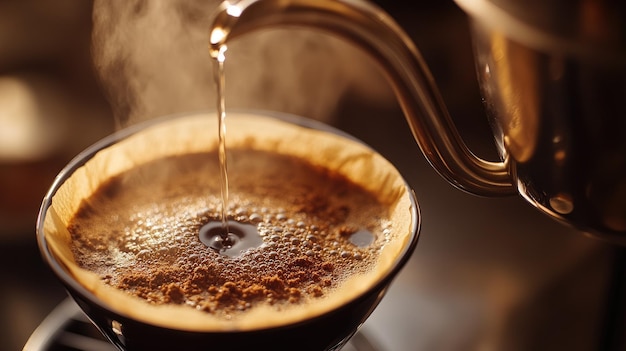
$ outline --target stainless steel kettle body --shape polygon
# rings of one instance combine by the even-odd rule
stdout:
[[[479,1],[457,0],[460,6],[470,15],[478,76],[488,115],[500,154],[509,164],[509,171],[520,194],[542,211],[592,233],[617,242],[626,243],[626,107],[624,103],[626,96],[626,6],[599,1]]]

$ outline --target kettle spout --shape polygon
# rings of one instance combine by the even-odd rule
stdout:
[[[479,157],[470,151],[461,138],[450,116],[432,76],[414,43],[395,21],[383,11],[371,3],[357,0],[244,0],[240,1],[225,1],[215,14],[210,31],[210,53],[215,60],[223,60],[228,42],[246,34],[262,29],[289,26],[314,28],[345,39],[362,50],[377,62],[389,80],[415,139],[422,152],[434,169],[451,184],[464,191],[481,196],[503,196],[517,193],[508,162],[490,162]]]

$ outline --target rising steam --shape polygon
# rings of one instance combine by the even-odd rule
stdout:
[[[168,114],[215,108],[216,98],[208,46],[209,24],[212,12],[220,2],[216,0],[133,0],[121,1],[95,0],[93,15],[93,55],[97,74],[113,108],[118,128],[146,119]],[[254,33],[230,44],[226,64],[226,88],[227,108],[250,108],[288,112],[322,120],[330,120],[339,100],[347,90],[356,89],[368,94],[368,99],[377,98],[384,101],[389,98],[389,89],[380,82],[381,77],[362,53],[341,41],[320,33],[304,30],[277,30]]]

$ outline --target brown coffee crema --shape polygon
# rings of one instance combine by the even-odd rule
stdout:
[[[68,226],[75,260],[81,267],[97,273],[107,284],[156,304],[185,304],[200,310],[229,318],[258,304],[270,304],[281,310],[285,304],[298,304],[327,295],[347,277],[371,270],[390,230],[389,210],[367,191],[341,176],[322,168],[312,166],[297,158],[261,151],[236,149],[229,152],[229,174],[232,205],[229,210],[231,218],[242,223],[255,223],[263,240],[261,247],[249,249],[235,257],[226,257],[201,243],[198,236],[200,228],[210,221],[220,221],[219,168],[217,153],[192,154],[160,159],[132,169],[109,180],[100,186],[97,191],[84,201]],[[352,234],[365,232],[372,233],[374,240],[365,246],[353,243]]]
[[[198,236],[200,228],[208,222],[221,220],[221,204],[215,115],[198,114],[174,119],[145,128],[100,151],[74,172],[56,191],[45,219],[44,232],[50,249],[69,275],[92,296],[110,309],[134,319],[170,328],[195,331],[250,330],[279,326],[304,320],[330,311],[361,295],[388,274],[406,251],[415,233],[415,208],[405,182],[390,163],[363,144],[335,134],[299,126],[262,115],[230,113],[228,122],[229,219],[256,226],[264,244],[232,257],[223,256],[201,242]],[[371,233],[372,241],[363,243],[363,233]]]

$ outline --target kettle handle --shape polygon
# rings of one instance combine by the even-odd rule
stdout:
[[[364,51],[380,64],[390,82],[415,139],[424,155],[435,170],[450,183],[460,189],[476,195],[487,196],[511,195],[517,193],[507,162],[489,162],[473,154],[464,143],[451,119],[432,76],[414,43],[395,21],[381,9],[370,3],[358,0],[243,0],[239,1],[225,1],[214,15],[210,35],[210,49],[213,57],[223,54],[228,42],[242,35],[264,28],[291,25],[322,30],[346,39]]]

